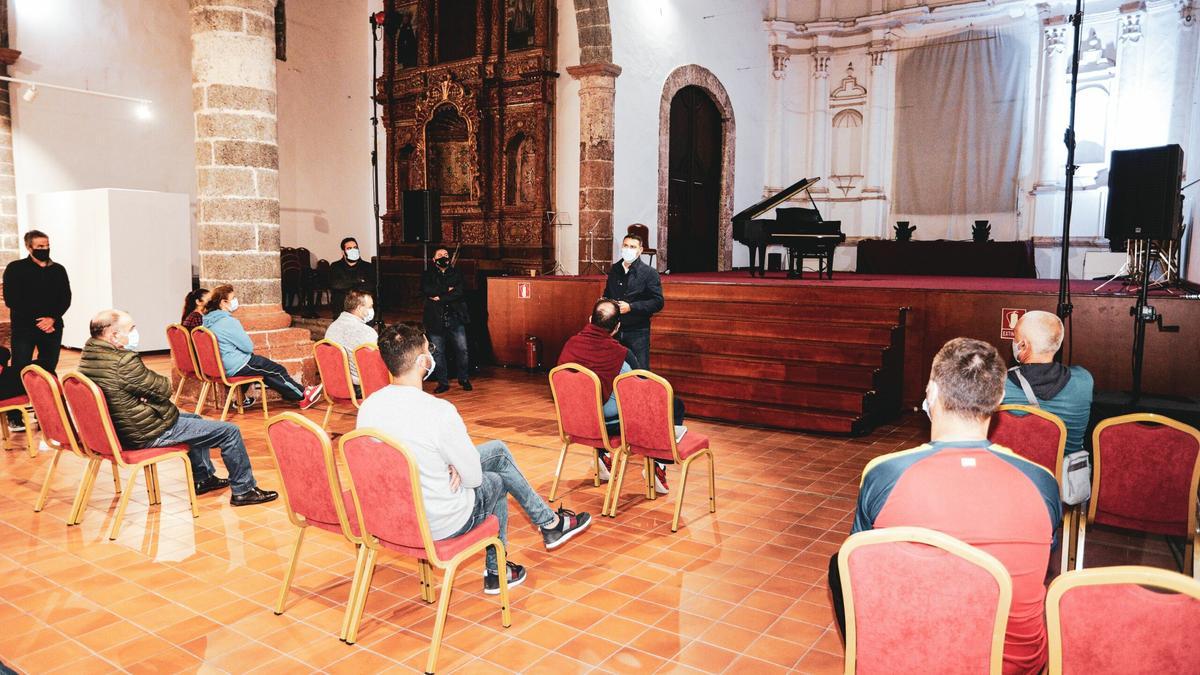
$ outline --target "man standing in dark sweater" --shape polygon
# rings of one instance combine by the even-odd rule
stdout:
[[[449,251],[445,248],[437,248],[433,257],[434,267],[423,272],[421,281],[422,293],[425,299],[423,321],[425,330],[432,349],[435,366],[431,373],[438,383],[434,393],[442,393],[449,390],[449,339],[453,344],[458,381],[464,390],[469,391],[473,389],[470,381],[468,348],[466,327],[470,322],[469,310],[464,298],[464,279],[462,273],[452,265]]]
[[[621,260],[613,264],[608,276],[604,297],[616,301],[620,311],[621,330],[617,337],[622,344],[629,348],[638,361],[638,368],[650,369],[650,318],[664,307],[664,300],[658,271],[639,260],[644,244],[638,236],[630,234],[622,239]]]
[[[62,339],[63,315],[71,305],[71,292],[67,272],[63,266],[51,260],[48,234],[33,229],[23,236],[30,256],[8,263],[3,274],[3,298],[11,313],[13,366],[17,371],[34,362],[33,353],[37,351],[37,364],[51,373],[55,373]]]

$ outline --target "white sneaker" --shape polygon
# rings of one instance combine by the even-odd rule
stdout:
[[[654,462],[655,480],[655,490],[657,494],[668,494],[669,490],[664,465],[656,461]],[[642,473],[643,481],[646,476],[644,467]]]
[[[601,449],[595,449],[599,458],[598,475],[600,481],[605,482],[611,480],[611,465],[612,459],[610,453]]]

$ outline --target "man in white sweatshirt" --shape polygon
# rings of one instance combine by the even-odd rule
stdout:
[[[393,384],[372,394],[360,407],[356,428],[374,428],[405,445],[417,463],[428,524],[434,540],[451,538],[470,531],[490,515],[498,516],[500,540],[507,546],[507,497],[511,494],[541,532],[546,548],[552,551],[589,526],[592,520],[588,513],[577,514],[562,507],[554,512],[526,481],[506,445],[497,439],[475,447],[454,404],[424,392],[421,383],[435,370],[435,357],[421,327],[403,323],[385,329],[378,340],[381,355],[393,377]],[[499,578],[495,551],[487,550],[484,593],[499,594]],[[521,584],[526,578],[525,568],[510,561],[506,562],[509,587]]]

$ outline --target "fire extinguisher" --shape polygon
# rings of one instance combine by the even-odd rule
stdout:
[[[533,336],[527,336],[525,344],[525,364],[527,371],[534,371],[541,367],[541,351],[542,347],[540,338]]]

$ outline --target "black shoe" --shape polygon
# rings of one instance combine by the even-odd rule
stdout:
[[[259,504],[270,502],[274,500],[278,497],[278,493],[273,491],[265,491],[255,487],[244,493],[233,495],[230,504],[235,507],[240,506]]]
[[[433,393],[438,394],[446,392],[450,390],[449,384],[438,384]]]
[[[552,528],[540,528],[546,548],[552,550],[560,546],[577,534],[589,528],[592,518],[587,512],[578,514],[564,508],[560,507],[557,512],[559,519],[558,525]]]
[[[464,381],[460,383],[461,388],[465,391],[472,391],[473,389],[472,383],[469,381]]]
[[[196,496],[223,489],[229,486],[230,482],[228,479],[219,478],[215,475],[211,475],[203,481],[194,484],[194,489]]]
[[[526,570],[523,566],[510,562],[506,563],[508,574],[508,587],[511,588],[522,584],[527,576]],[[484,593],[490,595],[497,595],[500,591],[500,581],[499,574],[488,571],[484,574]]]

